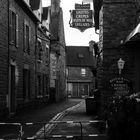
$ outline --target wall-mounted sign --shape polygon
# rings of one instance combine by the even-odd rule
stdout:
[[[70,23],[69,21],[70,27],[76,28],[80,30],[82,32],[89,28],[92,28],[93,26],[93,12],[94,11],[90,10],[90,4],[75,4],[75,10],[71,10],[70,12],[71,14]]]
[[[132,82],[130,80],[123,77],[117,77],[115,78],[114,78],[109,81],[110,85],[113,89],[116,95],[126,95],[130,94],[130,93],[132,90]]]

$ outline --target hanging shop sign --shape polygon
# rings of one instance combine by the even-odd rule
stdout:
[[[90,10],[90,4],[75,4],[75,10],[71,10],[70,13],[71,15],[69,25],[70,23],[70,27],[76,28],[80,30],[82,32],[89,28],[92,28],[93,26],[93,12],[94,11]]]
[[[110,83],[111,88],[113,89],[116,95],[129,95],[132,91],[132,84],[131,80],[127,79],[123,77],[117,77],[115,78],[114,78],[109,81]]]
[[[77,4],[76,2],[75,6],[75,10],[76,8],[77,10],[80,9],[81,10],[82,9],[86,9],[90,10],[90,4]]]

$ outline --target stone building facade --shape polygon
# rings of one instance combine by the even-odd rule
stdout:
[[[40,20],[33,12],[33,9],[31,9],[30,1],[22,0],[2,0],[0,3],[0,27],[1,31],[0,36],[1,43],[0,44],[0,65],[1,63],[0,72],[0,111],[0,115],[7,114],[13,114],[21,109],[26,107],[33,106],[38,102],[38,95],[36,87],[36,79],[37,72],[40,72],[44,77],[48,76],[49,72],[49,46],[49,38],[44,34],[42,30],[38,28],[38,24]],[[36,51],[38,47],[37,40],[40,36],[40,40],[43,39],[42,48],[42,54],[40,55],[43,61],[38,68],[37,63],[37,58]],[[45,91],[40,94],[44,96],[44,92],[48,96],[48,85],[45,89],[41,89]],[[35,4],[40,4],[41,0],[37,0],[39,1]],[[45,85],[49,83],[47,81]],[[48,78],[44,78],[44,80]]]
[[[125,42],[127,37],[137,24],[139,11],[138,4],[139,1],[135,0],[101,0],[100,3],[96,0],[93,0],[95,9],[96,10],[95,15],[96,13],[95,18],[96,30],[100,29],[99,30],[99,47],[102,51],[101,55],[100,53],[101,60],[98,64],[97,72],[98,80],[98,88],[100,89],[103,96],[102,96],[105,102],[107,98],[113,95],[112,89],[111,91],[110,88],[110,84],[109,82],[112,78],[120,76],[119,73],[117,61],[121,58],[125,61],[125,64],[121,76],[127,78],[128,79],[132,82],[131,88],[132,88],[131,92],[137,92],[138,90],[138,84],[136,84],[137,78],[139,71],[137,68],[136,61],[135,53],[137,49],[134,52],[134,46],[136,45],[132,45],[132,47],[128,47],[129,45]],[[136,70],[137,72],[137,77],[136,74]]]

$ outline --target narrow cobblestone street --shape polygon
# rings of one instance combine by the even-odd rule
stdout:
[[[52,118],[57,119],[62,116],[60,115],[62,114],[58,115],[56,114],[58,114],[69,108],[70,108],[76,105],[81,102],[81,99],[68,99],[67,101],[50,104],[47,105],[43,107],[37,108],[39,109],[34,109],[26,111],[24,111],[21,113],[16,115],[12,118],[1,118],[0,121],[7,124],[8,123],[19,123],[23,124],[23,138],[27,137],[31,137],[31,136],[35,135],[36,132],[40,130],[39,129],[43,127],[44,123],[45,123],[49,122]],[[13,125],[0,125],[0,139],[7,138],[7,137],[14,138],[12,137],[17,138],[18,135],[20,130],[19,126]],[[37,125],[24,125],[26,123],[37,123]],[[57,117],[55,116],[57,115]]]
[[[86,112],[85,100],[83,100],[79,105],[69,112],[64,116],[55,122],[51,130],[46,130],[46,135],[49,140],[52,139],[52,140],[59,139],[61,140],[66,139],[68,138],[74,140],[72,139],[88,140],[93,139],[93,136],[95,140],[105,140],[106,136],[105,135],[106,130],[105,129],[105,122],[101,121],[102,120],[97,120],[97,116],[93,114],[94,115],[87,115]],[[44,134],[43,134],[39,137],[43,138],[44,136]]]

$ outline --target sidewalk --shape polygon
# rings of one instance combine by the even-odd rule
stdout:
[[[64,111],[65,110],[80,103],[83,99],[67,99],[69,100],[57,103],[48,104],[46,107],[40,108],[37,109],[24,112],[21,113],[10,119],[6,119],[4,118],[0,119],[0,122],[4,122],[8,123],[8,122],[12,123],[16,122],[17,123],[38,122],[48,122],[57,114]],[[13,135],[14,134],[18,134],[19,128],[16,126],[11,126],[5,125],[7,126],[0,126],[0,138],[3,138],[3,136]],[[34,127],[28,126],[30,127],[24,127],[23,129],[25,137],[26,136],[30,136],[35,134],[39,129],[43,127],[43,124],[39,124],[41,125],[32,126]]]

